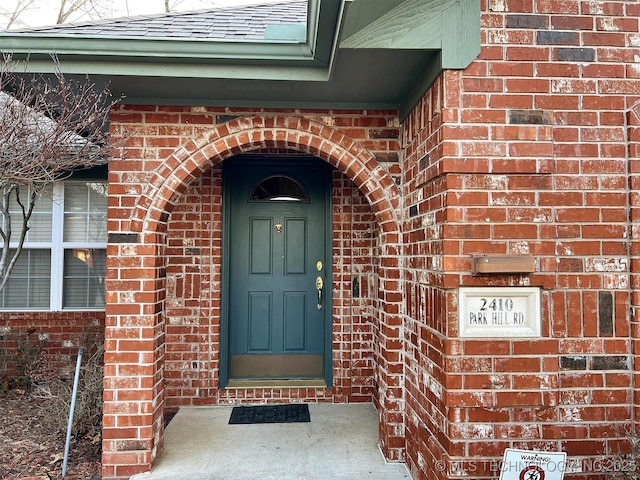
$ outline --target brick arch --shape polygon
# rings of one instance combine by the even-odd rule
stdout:
[[[155,172],[136,203],[130,222],[130,232],[156,232],[165,222],[179,193],[209,167],[235,155],[265,148],[289,149],[319,157],[341,171],[356,184],[371,205],[383,234],[399,233],[398,209],[400,205],[400,192],[392,177],[380,165],[373,155],[356,142],[334,128],[314,122],[303,117],[273,116],[240,117],[218,126],[176,150]]]
[[[166,281],[163,251],[165,247],[163,234],[174,204],[183,191],[206,170],[232,156],[261,149],[285,149],[317,156],[337,168],[353,181],[370,203],[379,225],[381,250],[379,267],[381,308],[378,312],[379,331],[375,355],[378,360],[375,380],[378,393],[374,399],[379,409],[379,433],[382,450],[388,460],[400,460],[404,457],[403,358],[401,353],[403,301],[402,297],[399,212],[401,199],[399,190],[392,178],[365,148],[336,129],[299,117],[275,116],[257,116],[239,118],[217,126],[173,152],[155,171],[137,201],[128,225],[122,224],[121,233],[142,233],[139,243],[115,245],[110,268],[128,270],[126,282],[108,280],[105,338],[105,411],[103,420],[105,435],[102,468],[104,478],[123,478],[150,470],[163,444],[164,374],[164,331],[162,327]],[[136,385],[135,407],[140,413],[135,420],[141,428],[124,429],[118,426],[118,412],[127,410],[131,402],[113,393],[125,388],[121,385]],[[128,338],[130,328],[119,328],[124,324],[135,327],[139,340]],[[118,375],[120,365],[126,365],[127,376],[124,380]]]

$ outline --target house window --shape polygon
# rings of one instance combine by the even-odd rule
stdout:
[[[0,294],[0,308],[7,310],[32,309],[49,310],[76,309],[103,309],[105,304],[107,186],[105,182],[69,181],[54,185],[51,191],[39,198],[33,213],[23,250],[5,288]],[[21,215],[17,204],[12,196],[12,249],[20,231]]]

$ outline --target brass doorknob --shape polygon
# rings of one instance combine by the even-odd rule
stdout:
[[[317,309],[320,310],[322,309],[322,300],[323,282],[324,284],[322,277],[318,276],[316,279],[316,287],[318,294]]]

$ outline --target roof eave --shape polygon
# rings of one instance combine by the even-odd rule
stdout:
[[[0,50],[12,52],[18,58],[30,58],[25,67],[32,73],[54,73],[49,54],[55,51],[66,74],[97,76],[98,80],[111,84],[115,93],[138,103],[169,102],[177,104],[210,105],[219,102],[229,105],[330,108],[394,108],[404,119],[444,68],[466,68],[478,55],[480,48],[480,8],[477,0],[309,0],[307,42],[234,42],[205,39],[189,39],[100,37],[0,33]]]
[[[80,73],[124,75],[137,74],[170,77],[184,74],[185,69],[194,72],[195,76],[219,75],[222,68],[233,73],[230,78],[256,78],[266,73],[270,79],[284,78],[326,79],[329,74],[330,62],[337,44],[336,37],[339,31],[345,4],[352,0],[309,0],[306,41],[232,41],[204,38],[158,38],[123,36],[57,34],[30,32],[22,33],[0,32],[0,50],[12,53],[16,59],[28,58],[27,71],[51,73],[53,68],[50,62],[50,55],[54,52],[70,73]]]

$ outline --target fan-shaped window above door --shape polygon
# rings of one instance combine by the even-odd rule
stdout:
[[[253,189],[250,196],[250,201],[273,201],[296,202],[308,202],[309,198],[308,193],[298,181],[291,177],[284,175],[276,175],[267,177],[261,180]]]

